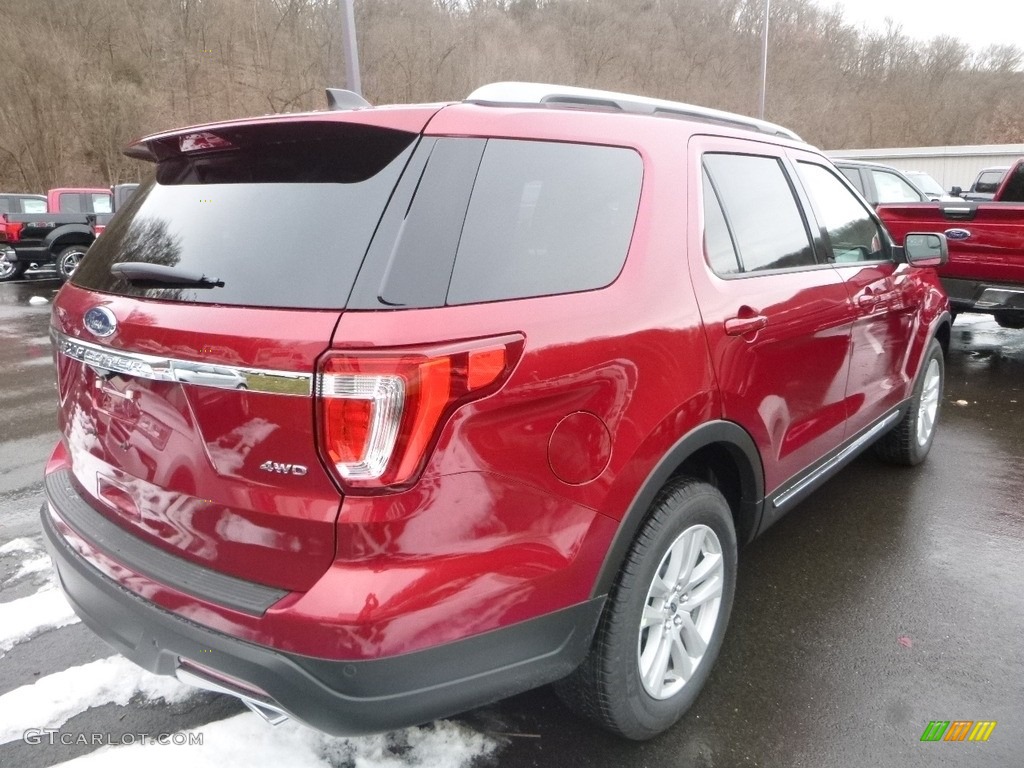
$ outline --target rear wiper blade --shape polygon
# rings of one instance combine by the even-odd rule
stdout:
[[[168,286],[185,286],[199,288],[206,288],[223,287],[225,283],[214,278],[209,278],[204,274],[169,266],[162,265],[145,262],[122,262],[111,265],[110,272],[116,277],[122,278],[139,287],[151,287],[158,288]]]

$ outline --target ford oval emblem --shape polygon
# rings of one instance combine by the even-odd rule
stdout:
[[[959,241],[968,239],[972,234],[969,230],[958,228],[953,228],[945,231],[946,239]]]
[[[103,306],[97,306],[86,311],[83,320],[85,328],[94,335],[101,338],[111,336],[117,329],[117,321],[112,311]]]

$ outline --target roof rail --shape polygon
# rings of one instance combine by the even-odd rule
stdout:
[[[346,110],[370,107],[372,106],[368,101],[359,94],[349,90],[334,88],[325,88],[328,105],[328,109],[333,110]]]
[[[466,98],[467,102],[490,105],[509,104],[545,104],[613,109],[628,113],[658,115],[675,115],[758,131],[767,134],[803,141],[797,134],[779,125],[746,116],[684,103],[601,90],[551,84],[507,81],[493,83],[479,87]]]

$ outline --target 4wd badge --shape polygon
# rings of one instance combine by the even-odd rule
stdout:
[[[286,475],[305,476],[309,469],[303,465],[274,462],[269,460],[260,465],[260,469],[267,472]]]

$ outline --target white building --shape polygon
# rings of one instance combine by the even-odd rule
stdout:
[[[830,157],[862,160],[883,163],[905,171],[922,171],[932,176],[948,191],[953,185],[968,189],[981,169],[996,166],[1010,166],[1024,156],[1024,144],[1003,144],[998,145],[949,146],[931,147],[834,150],[825,152]]]

